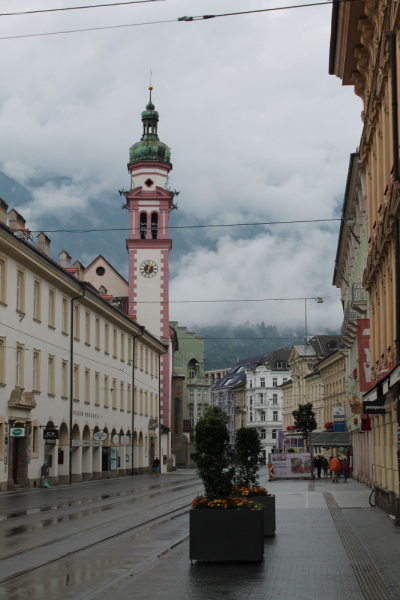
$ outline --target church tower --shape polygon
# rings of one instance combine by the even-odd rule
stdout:
[[[169,340],[169,253],[172,247],[172,241],[169,236],[168,223],[174,195],[168,185],[168,177],[172,167],[169,147],[160,141],[158,135],[158,125],[159,117],[151,98],[152,86],[150,85],[150,100],[142,114],[143,131],[141,139],[131,147],[128,168],[131,178],[131,190],[125,193],[130,219],[130,232],[126,244],[129,255],[129,314],[136,314],[137,321],[153,334],[167,344]],[[160,404],[160,423],[171,428],[171,396],[170,354],[166,353],[161,358],[160,383],[161,387]],[[163,453],[168,454],[165,447]]]

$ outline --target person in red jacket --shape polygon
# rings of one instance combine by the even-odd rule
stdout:
[[[332,474],[332,481],[333,483],[338,482],[338,475],[341,468],[340,462],[338,458],[334,456],[330,462],[329,468]]]

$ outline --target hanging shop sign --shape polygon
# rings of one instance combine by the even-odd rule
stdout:
[[[10,437],[25,437],[25,428],[15,427],[11,427],[10,430]]]
[[[129,444],[129,436],[125,435],[121,436],[121,443],[122,445],[126,445]]]
[[[59,434],[58,430],[44,430],[43,433],[43,439],[48,443],[55,443],[55,441],[59,438]]]
[[[368,415],[385,415],[386,411],[384,407],[385,403],[385,397],[380,397],[375,400],[371,401],[363,401],[363,414]]]
[[[336,406],[338,407],[333,407],[333,415],[334,419],[340,420],[345,419],[345,408],[341,406]]]
[[[102,431],[100,431],[95,433],[94,432],[93,438],[95,441],[99,441],[99,442],[107,440],[108,434]]]
[[[113,438],[112,439],[113,443],[115,444],[119,444],[119,441],[120,439],[118,434],[114,434]]]

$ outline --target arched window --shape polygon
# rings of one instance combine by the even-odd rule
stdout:
[[[157,239],[158,229],[158,214],[156,213],[152,213],[151,218],[151,231],[152,239]]]
[[[147,231],[147,214],[145,213],[141,213],[140,216],[140,233],[141,239],[146,239]]]

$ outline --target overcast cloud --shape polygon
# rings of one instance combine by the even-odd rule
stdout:
[[[116,190],[130,186],[126,166],[129,146],[141,138],[140,114],[148,100],[149,69],[153,70],[154,102],[160,114],[159,137],[172,148],[171,187],[180,190],[179,211],[172,213],[172,224],[248,222],[332,218],[340,215],[350,153],[357,148],[361,131],[361,101],[336,78],[328,75],[331,5],[259,15],[231,17],[190,23],[183,22],[31,39],[0,40],[0,138],[0,161],[2,170],[32,191],[32,200],[19,207],[31,229],[86,226],[128,223],[128,213],[120,210],[121,200]],[[342,314],[338,291],[331,286],[337,239],[338,223],[203,230],[173,231],[174,248],[171,254],[171,299],[276,298],[311,296],[338,296],[319,304],[309,301],[311,332],[340,328]],[[1,17],[1,36],[121,24],[287,5],[283,0],[192,0],[169,0],[150,4],[18,17]],[[171,318],[189,326],[226,322],[264,322],[282,327],[299,326],[304,322],[304,302],[285,302],[225,304],[172,304]],[[124,235],[103,234],[99,237],[71,238],[69,250],[75,260],[88,261],[102,251],[124,275],[128,274]],[[86,4],[76,0],[21,0],[12,8],[18,10]],[[10,12],[10,2],[0,0],[1,12]],[[61,250],[57,236],[52,236],[55,255]]]

